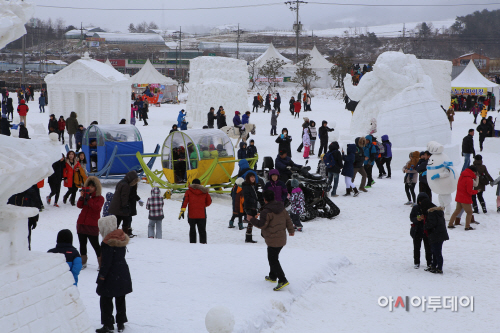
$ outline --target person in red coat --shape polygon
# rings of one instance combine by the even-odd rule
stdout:
[[[295,101],[294,104],[294,108],[295,114],[294,118],[297,117],[298,119],[299,115],[301,108],[301,102],[299,101]]]
[[[68,151],[66,158],[66,165],[63,171],[64,186],[69,189],[63,198],[63,202],[65,205],[69,197],[71,205],[75,206],[75,201],[76,195],[78,188],[82,187],[86,179],[86,175],[83,169],[77,159],[74,151]]]
[[[25,104],[25,100],[21,98],[20,102],[19,107],[18,105],[17,111],[20,117],[20,122],[23,122],[25,126],[27,125],[26,121],[26,117],[29,110],[29,107]]]
[[[210,206],[212,202],[211,197],[209,194],[209,189],[201,185],[200,180],[195,178],[189,187],[184,196],[180,214],[179,215],[179,219],[184,218],[184,214],[187,206],[189,205],[188,214],[188,222],[190,226],[190,231],[189,235],[190,239],[190,243],[196,243],[197,238],[196,229],[197,227],[200,238],[200,243],[205,244],[207,243],[206,223],[206,207]]]
[[[473,184],[474,179],[478,176],[476,174],[477,170],[475,166],[470,166],[462,172],[458,181],[455,201],[457,202],[456,208],[451,217],[449,221],[448,228],[456,228],[453,224],[457,216],[463,208],[466,213],[466,221],[465,230],[475,230],[470,225],[472,218],[473,211],[472,206],[472,196],[478,193],[478,191],[473,189],[474,185]]]
[[[58,139],[60,142],[62,138],[62,143],[64,146],[64,131],[66,127],[66,123],[63,116],[60,116],[59,121],[58,119],[58,123],[59,137]]]
[[[99,243],[99,232],[98,221],[101,216],[101,210],[105,201],[103,196],[101,195],[102,189],[101,183],[97,177],[91,176],[86,180],[79,199],[76,206],[81,209],[77,222],[77,232],[80,245],[80,252],[82,259],[82,269],[87,268],[87,240],[90,242],[96,254],[99,266],[101,265],[101,249]]]

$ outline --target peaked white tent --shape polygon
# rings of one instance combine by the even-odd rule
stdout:
[[[109,66],[114,68],[110,61],[109,62],[109,58],[107,58],[105,62],[106,65],[110,65]]]
[[[320,78],[312,83],[312,88],[329,88],[335,85],[335,82],[329,74],[330,69],[335,65],[324,58],[315,45],[311,51],[310,50],[309,56],[311,57],[310,62],[310,66],[316,73]],[[293,64],[287,64],[284,66],[285,76],[289,76],[294,77],[297,66]]]
[[[133,91],[136,93],[142,93],[145,89],[147,85],[149,85],[156,90],[155,97],[155,104],[156,102],[156,95],[158,98],[158,102],[176,101],[177,95],[177,81],[163,75],[157,71],[148,59],[139,72],[130,78],[130,83],[133,87]]]
[[[176,81],[170,78],[163,75],[157,71],[148,59],[141,69],[138,73],[130,78],[131,84],[148,84],[157,83],[165,85],[177,85]]]
[[[498,110],[499,98],[499,85],[485,78],[477,69],[472,60],[468,64],[459,76],[454,79],[451,83],[451,95],[469,95],[473,94],[477,96],[486,96],[488,92],[494,93],[496,97],[496,104],[495,106]]]
[[[318,50],[316,46],[315,44],[309,55],[311,56],[311,68],[315,69],[316,70],[321,69],[325,69],[330,70],[333,65],[333,64],[326,60],[323,56]]]
[[[271,43],[266,51],[260,56],[256,59],[254,61],[256,65],[257,68],[263,67],[266,62],[267,61],[273,58],[279,59],[286,62],[287,63],[292,63],[292,60],[289,59],[281,55],[276,49],[272,43]]]

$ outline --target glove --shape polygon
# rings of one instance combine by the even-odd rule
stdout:
[[[186,209],[185,208],[181,208],[181,212],[180,212],[178,220],[179,219],[180,221],[181,217],[184,219],[184,214]]]
[[[140,206],[142,207],[144,205],[144,201],[142,200],[140,200],[138,201]]]
[[[289,170],[291,170],[292,167],[290,166],[285,167]]]

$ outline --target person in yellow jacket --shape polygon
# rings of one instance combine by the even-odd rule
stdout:
[[[482,118],[486,118],[488,111],[487,112],[487,107],[485,106],[483,106],[483,108],[480,113]]]

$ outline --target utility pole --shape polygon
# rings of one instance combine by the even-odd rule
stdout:
[[[22,84],[26,83],[25,82],[25,47],[26,41],[25,36],[27,35],[23,35],[22,40]]]
[[[405,27],[405,23],[403,23],[403,46],[402,50],[403,48],[403,53],[405,53],[405,43],[406,45],[405,36],[405,31],[406,31]]]
[[[181,79],[183,82],[184,74],[184,73],[182,65],[182,27],[180,27],[179,34],[179,60],[181,72]]]
[[[307,2],[299,0],[295,0],[293,1],[286,1],[285,4],[291,6],[288,8],[292,11],[296,11],[296,21],[294,25],[293,26],[293,30],[295,31],[296,35],[296,52],[295,63],[299,62],[298,61],[298,57],[299,41],[300,32],[302,29],[302,25],[300,21],[299,20],[299,5],[302,4],[306,4]]]
[[[239,24],[238,22],[237,38],[237,59],[239,59],[239,50],[240,34]]]

